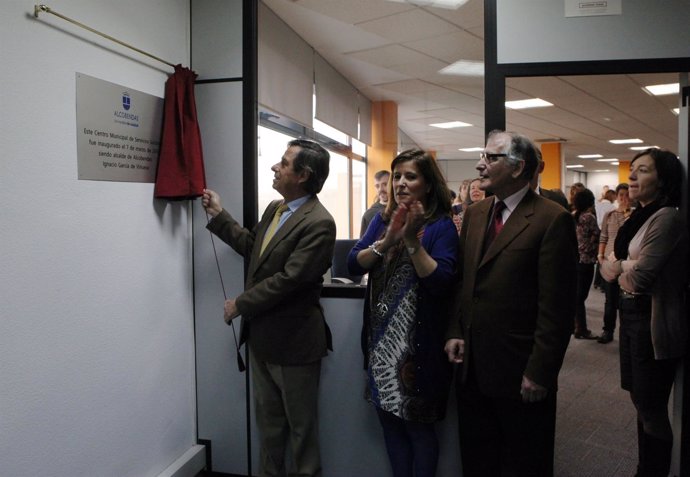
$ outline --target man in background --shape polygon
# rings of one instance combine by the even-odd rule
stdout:
[[[377,199],[373,205],[363,214],[361,224],[360,233],[360,237],[362,237],[366,231],[369,224],[376,214],[384,210],[388,202],[388,184],[390,176],[389,171],[381,170],[376,172],[374,178],[374,185],[377,195]]]
[[[278,163],[271,167],[274,175],[273,188],[284,198],[270,203],[258,224],[251,230],[241,227],[221,205],[219,194],[206,188],[201,202],[212,219],[206,227],[249,261],[244,293],[224,303],[224,318],[227,324],[242,314],[241,342],[248,343],[253,381],[253,392],[260,443],[260,476],[282,476],[286,474],[285,455],[288,444],[292,452],[290,475],[320,476],[322,472],[318,439],[318,386],[322,359],[330,347],[330,334],[319,302],[324,274],[330,266],[334,248],[336,229],[334,219],[317,198],[329,173],[329,153],[317,143],[304,140],[292,140]]]

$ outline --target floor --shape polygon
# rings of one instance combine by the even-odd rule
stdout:
[[[637,459],[636,428],[635,413],[627,393],[619,388],[618,336],[616,331],[614,342],[600,345],[596,340],[571,340],[560,375],[554,470],[555,477],[629,477],[635,474]],[[596,334],[601,333],[604,299],[604,294],[593,287],[587,300],[588,327]],[[198,477],[219,477],[224,474],[202,473]]]
[[[555,476],[560,477],[610,476],[614,477],[635,475],[637,460],[637,445],[635,412],[627,392],[620,389],[619,382],[618,330],[617,328],[614,341],[607,344],[601,344],[594,340],[571,340],[559,378],[559,389],[555,457]],[[604,299],[604,294],[593,287],[587,300],[587,312],[588,326],[596,335],[601,333]]]

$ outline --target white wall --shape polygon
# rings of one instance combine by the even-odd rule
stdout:
[[[575,17],[565,17],[565,0],[497,0],[497,43],[498,63],[515,63],[606,60],[615,59],[645,59],[690,57],[690,31],[687,20],[690,16],[690,3],[686,0],[666,0],[662,3],[648,0],[622,0],[622,15]]]
[[[5,1],[0,19],[0,59],[4,69],[0,99],[0,151],[0,197],[2,204],[0,235],[0,446],[0,476],[156,476],[191,447],[196,441],[190,228],[187,203],[166,203],[153,200],[153,184],[77,180],[75,105],[75,72],[79,72],[162,97],[165,81],[171,69],[47,14],[33,18],[33,2]],[[189,0],[54,0],[51,8],[172,62],[189,63]]]
[[[617,172],[599,173],[593,172],[587,174],[587,180],[586,185],[593,193],[597,201],[602,195],[604,185],[609,187],[607,188],[614,190],[619,183],[618,174]]]
[[[476,170],[476,166],[479,160],[477,152],[477,159],[457,160],[451,160],[439,159],[438,162],[439,166],[447,181],[448,187],[457,193],[460,185],[464,179],[473,179],[478,177],[478,171]]]

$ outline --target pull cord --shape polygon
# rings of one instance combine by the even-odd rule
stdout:
[[[236,353],[238,369],[240,372],[244,372],[246,368],[245,364],[240,352],[240,346],[239,346],[234,325],[234,320],[230,322],[232,330]],[[225,301],[227,300],[227,294],[225,289],[224,282],[220,266],[217,252],[213,235],[210,231],[209,231],[215,260]],[[210,218],[208,212],[206,212],[207,222],[210,222]]]

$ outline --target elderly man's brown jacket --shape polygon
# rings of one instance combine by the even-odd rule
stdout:
[[[460,266],[461,279],[456,296],[456,305],[447,337],[465,339],[464,364],[461,377],[466,380],[468,367],[473,366],[480,391],[488,396],[520,399],[522,375],[551,390],[556,390],[558,376],[573,327],[575,310],[577,245],[574,222],[570,214],[559,205],[541,197],[529,190],[507,220],[502,230],[483,254],[483,245],[494,198],[490,197],[468,208],[465,213],[460,242]]]

